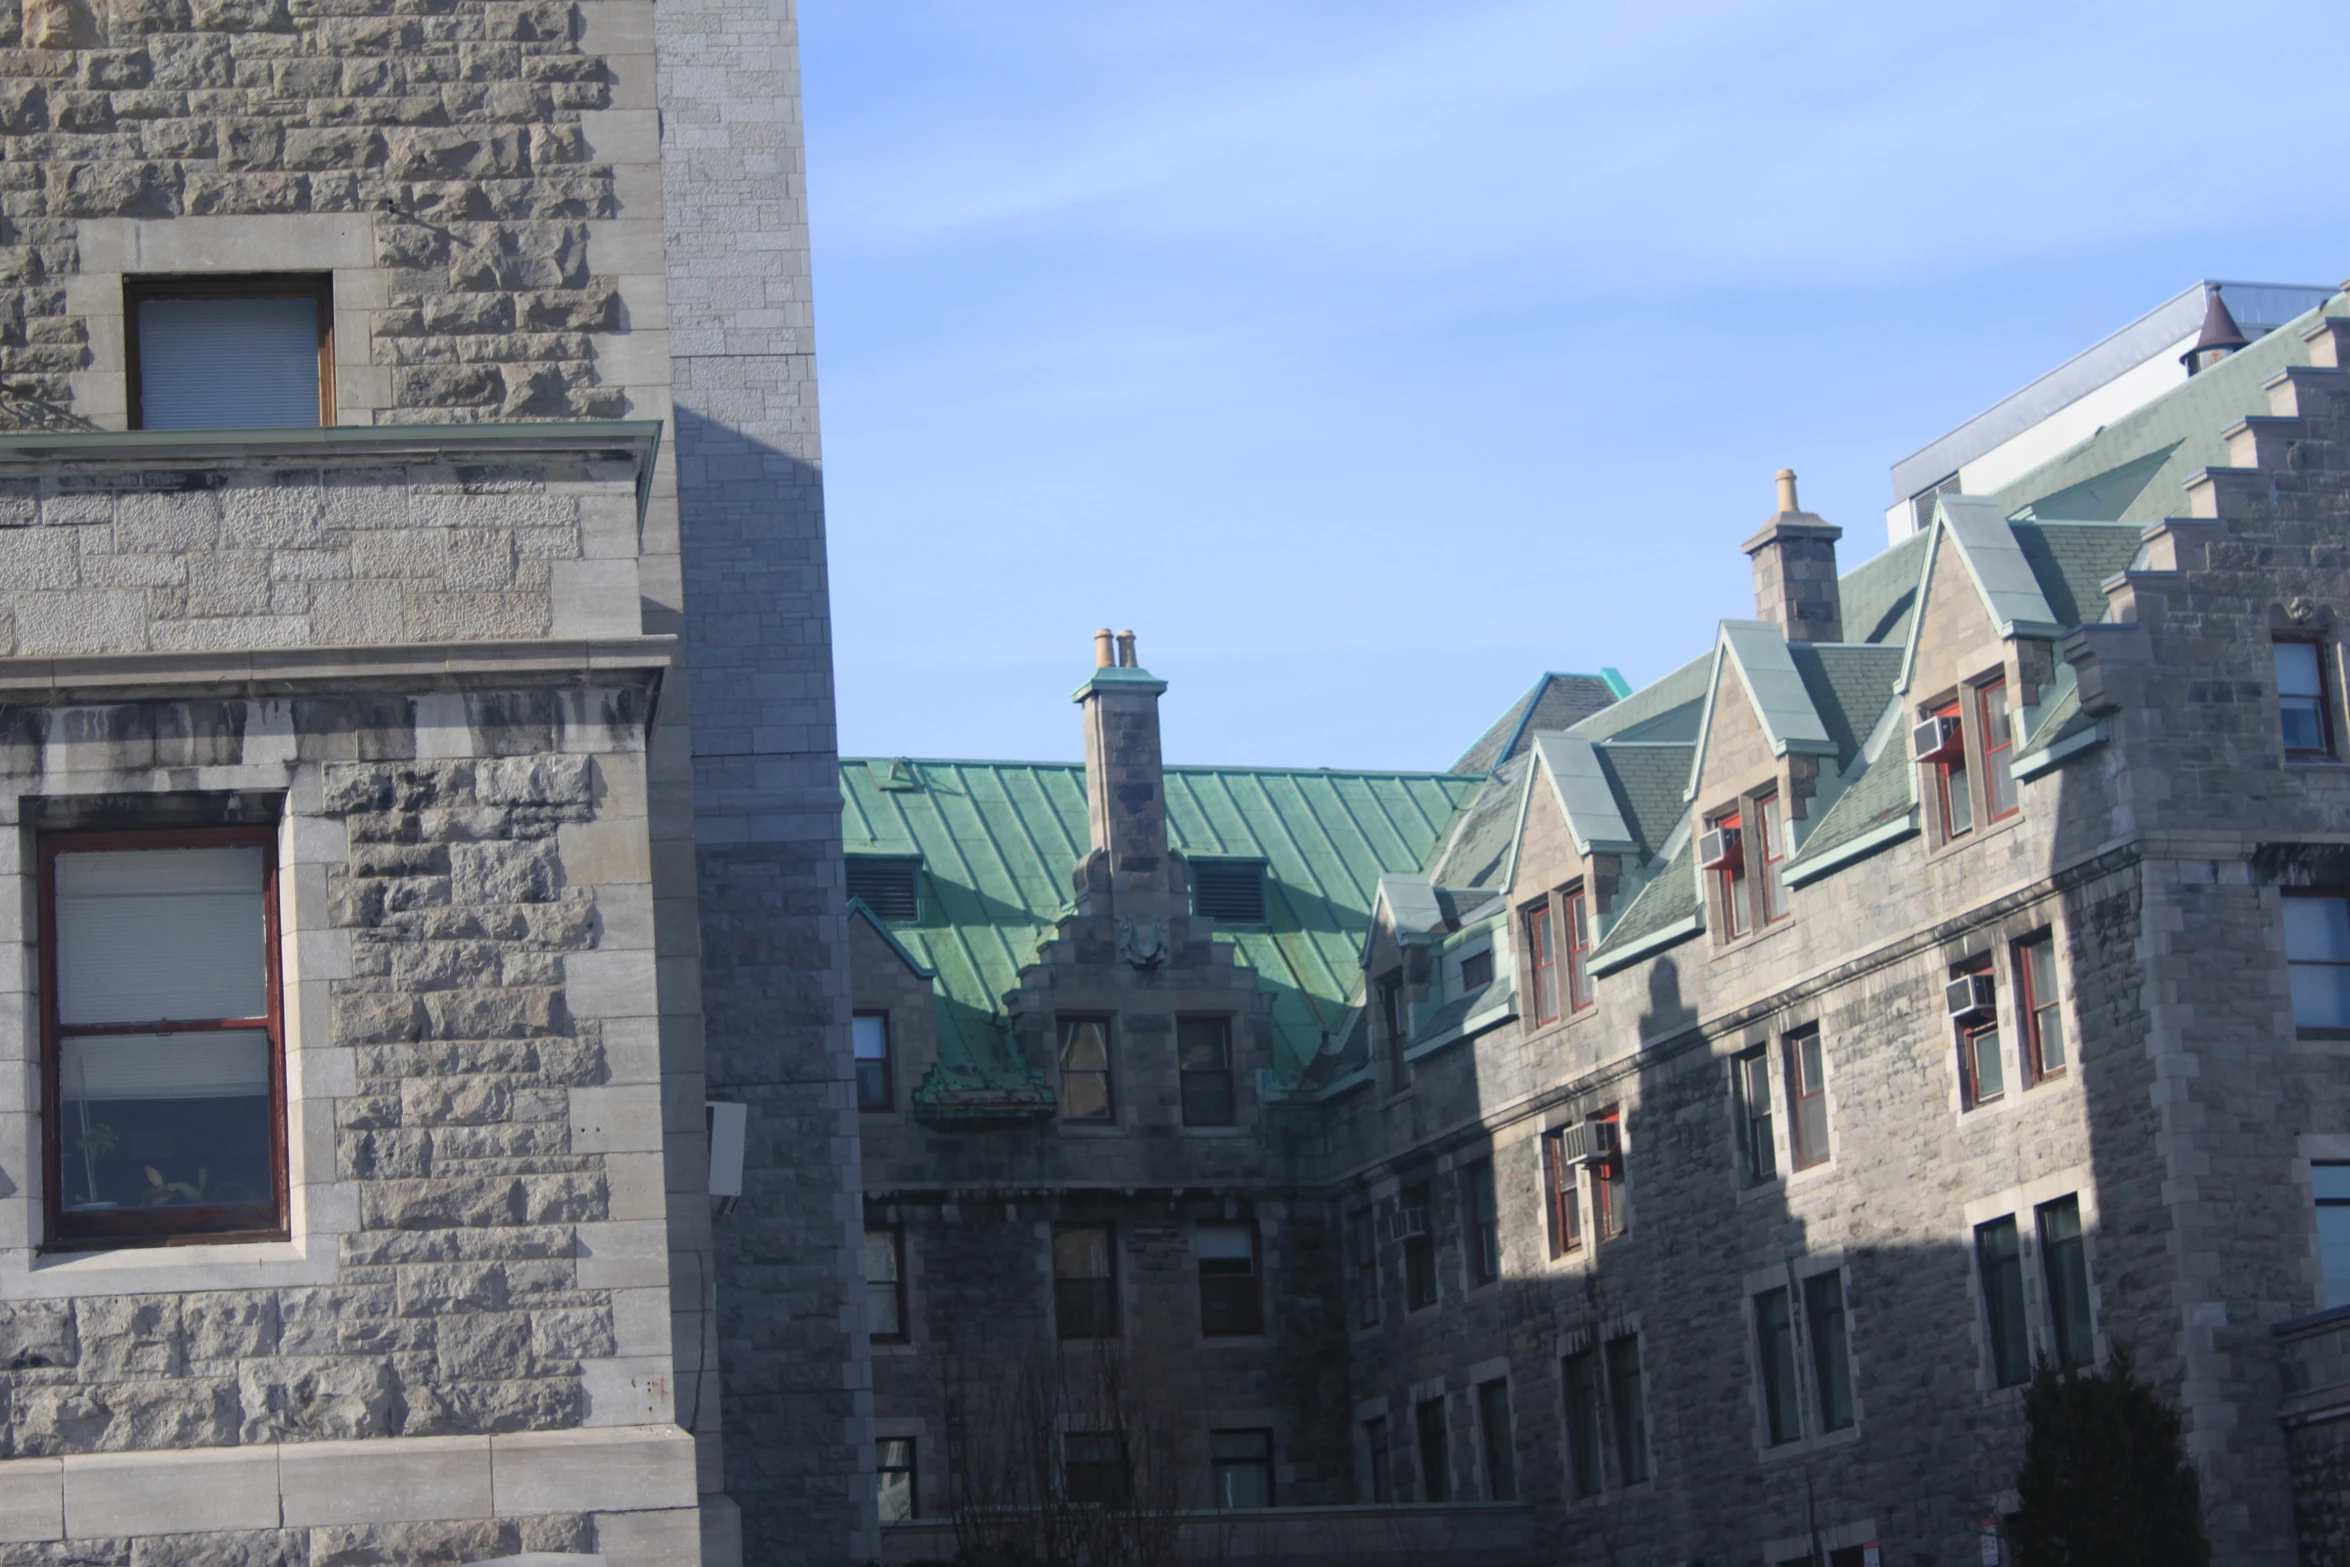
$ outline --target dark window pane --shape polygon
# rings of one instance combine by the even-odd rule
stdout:
[[[1490,984],[1493,978],[1493,952],[1488,948],[1464,957],[1461,962],[1460,981],[1462,992],[1466,994],[1479,990]]]
[[[1768,1440],[1775,1445],[1797,1440],[1802,1436],[1796,1381],[1796,1366],[1792,1314],[1787,1289],[1779,1288],[1761,1293],[1754,1298]]]
[[[1203,1333],[1212,1336],[1249,1335],[1263,1331],[1256,1261],[1256,1238],[1253,1230],[1239,1227],[1203,1227],[1195,1232],[1195,1253],[1198,1271]]]
[[[1500,1257],[1496,1195],[1492,1160],[1485,1158],[1473,1162],[1463,1171],[1463,1204],[1469,1265],[1473,1279],[1478,1285],[1493,1282],[1500,1277]]]
[[[1382,1293],[1378,1262],[1377,1234],[1373,1210],[1363,1207],[1350,1215],[1348,1230],[1354,1276],[1356,1319],[1359,1326],[1373,1326],[1381,1320]]]
[[[1579,1499],[1597,1495],[1601,1488],[1601,1424],[1599,1379],[1596,1352],[1587,1349],[1564,1358],[1562,1365],[1570,1478],[1574,1496]]]
[[[1820,1422],[1824,1430],[1839,1430],[1851,1426],[1853,1419],[1848,1333],[1840,1272],[1815,1275],[1803,1282]]]
[[[2051,1322],[2059,1364],[2069,1370],[2083,1366],[2094,1360],[2094,1337],[2083,1233],[2077,1197],[2068,1197],[2042,1207],[2038,1212]]]
[[[1059,1336],[1065,1339],[1108,1338],[1116,1334],[1112,1233],[1109,1227],[1088,1225],[1061,1227],[1053,1234],[1055,1311]]]
[[[1387,1421],[1383,1416],[1367,1421],[1364,1426],[1369,1470],[1370,1503],[1385,1504],[1394,1500],[1392,1465]]]
[[[1229,1126],[1235,1123],[1234,1075],[1231,1066],[1229,1022],[1224,1018],[1178,1018],[1177,1039],[1183,1121],[1187,1126]]]
[[[319,300],[313,295],[270,298],[144,299],[137,306],[141,426],[153,430],[319,426],[321,417]]]
[[[1061,1114],[1066,1121],[1109,1121],[1113,1110],[1109,1046],[1109,1023],[1102,1019],[1063,1019],[1060,1023]]]
[[[1405,1238],[1403,1249],[1408,1310],[1435,1305],[1438,1295],[1434,1239],[1427,1227],[1433,1223],[1430,1188],[1424,1184],[1403,1190],[1400,1207],[1406,1212],[1418,1212],[1423,1226],[1422,1233]]]
[[[2017,1385],[2028,1379],[2030,1354],[2026,1321],[2019,1236],[2015,1220],[2011,1216],[1977,1227],[1976,1239],[1995,1383],[2001,1387]]]
[[[1211,1448],[1216,1506],[1225,1509],[1259,1509],[1273,1506],[1272,1433],[1262,1430],[1212,1431]]]
[[[1788,1040],[1786,1067],[1793,1110],[1790,1127],[1792,1164],[1798,1169],[1809,1168],[1829,1158],[1828,1109],[1825,1097],[1823,1044],[1817,1031]]]
[[[902,1301],[902,1272],[898,1233],[895,1229],[878,1227],[865,1230],[864,1262],[867,1292],[869,1334],[876,1338],[898,1338],[904,1336]]]
[[[1068,1432],[1064,1437],[1064,1482],[1066,1499],[1075,1504],[1115,1506],[1124,1504],[1130,1495],[1130,1473],[1123,1435],[1114,1433]]]
[[[1516,1500],[1517,1490],[1514,1463],[1514,1445],[1507,1380],[1496,1379],[1481,1384],[1478,1389],[1479,1413],[1487,1477],[1489,1499],[1496,1501]]]
[[[882,1439],[876,1442],[876,1478],[880,1520],[885,1523],[908,1520],[917,1516],[918,1501],[915,1460],[915,1442],[911,1439]]]
[[[1772,1104],[1767,1053],[1758,1049],[1737,1062],[1738,1081],[1744,1112],[1749,1178],[1758,1183],[1775,1177],[1775,1155]]]
[[[2280,699],[2280,718],[2285,749],[2290,753],[2321,754],[2326,750],[2322,648],[2311,642],[2278,642],[2272,645]]]
[[[2284,901],[2285,929],[2290,981],[2296,1025],[2305,1029],[2350,1029],[2350,900],[2337,897],[2289,897]]]
[[[1450,1500],[1450,1475],[1444,1399],[1439,1398],[1420,1401],[1415,1410],[1420,1466],[1421,1500],[1432,1504]]]
[[[1641,1482],[1649,1477],[1648,1443],[1645,1421],[1645,1399],[1638,1337],[1628,1336],[1608,1342],[1605,1352],[1620,1475],[1626,1484]]]
[[[886,1111],[893,1108],[887,1015],[859,1014],[852,1019],[852,1036],[860,1111]]]

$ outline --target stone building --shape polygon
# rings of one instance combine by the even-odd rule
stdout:
[[[1614,677],[1546,676],[1448,773],[1385,775],[1161,766],[1154,680],[1122,639],[1079,690],[1085,767],[853,758],[842,763],[880,1501],[889,1560],[947,1553],[952,1512],[990,1501],[991,1461],[1035,1408],[987,1400],[1039,1384],[1062,1487],[1134,1495],[1155,1465],[1265,1559],[1952,1566],[1996,1559],[2021,1451],[2021,1386],[2037,1363],[2100,1365],[2122,1350],[2183,1410],[2217,1562],[2254,1567],[2344,1560],[2350,1449],[2350,758],[2341,629],[2350,598],[2350,296],[2336,296],[2198,371],[1993,495],[1939,494],[1922,530],[1848,570],[1784,473],[1775,511],[1748,538],[1757,602],[1681,668],[1635,691]]]
[[[846,1561],[874,1555],[827,630],[793,20],[789,3],[622,0],[29,0],[0,19],[0,810],[8,1070],[0,1084],[0,1562],[412,1565],[548,1553],[592,1563]]]

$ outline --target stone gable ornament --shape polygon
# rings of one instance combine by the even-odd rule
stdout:
[[[22,36],[25,47],[45,49],[70,49],[76,47],[84,31],[79,25],[78,7],[71,0],[22,0]]]
[[[1121,959],[1137,969],[1153,969],[1164,963],[1168,954],[1168,932],[1166,919],[1161,917],[1144,926],[1131,919],[1122,918],[1117,921],[1118,954]]]

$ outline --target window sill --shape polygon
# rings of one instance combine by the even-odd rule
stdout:
[[[2298,768],[2321,771],[2326,770],[2350,770],[2350,761],[2325,753],[2286,753],[2282,759],[2286,768]]]
[[[1713,956],[1717,958],[1753,948],[1773,938],[1787,934],[1796,924],[1791,912],[1760,927],[1737,936],[1724,938],[1714,947]]]
[[[1856,1418],[1853,1424],[1837,1431],[1819,1434],[1760,1448],[1757,1460],[1767,1465],[1810,1456],[1855,1444],[1861,1439],[1862,1423]]]
[[[324,1286],[337,1280],[336,1235],[320,1234],[298,1241],[290,1240],[156,1246],[87,1251],[17,1252],[0,1262],[0,1296],[11,1298],[63,1298],[88,1295]]]

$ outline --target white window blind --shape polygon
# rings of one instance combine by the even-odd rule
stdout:
[[[66,1103],[261,1097],[269,1093],[268,1036],[260,1029],[159,1035],[75,1036],[64,1040],[62,1096]]]
[[[149,430],[316,426],[321,422],[318,305],[314,297],[283,298],[144,300],[137,304],[141,424]]]
[[[59,1021],[70,1025],[259,1017],[267,1011],[263,851],[258,845],[219,848],[61,853],[55,860]]]

